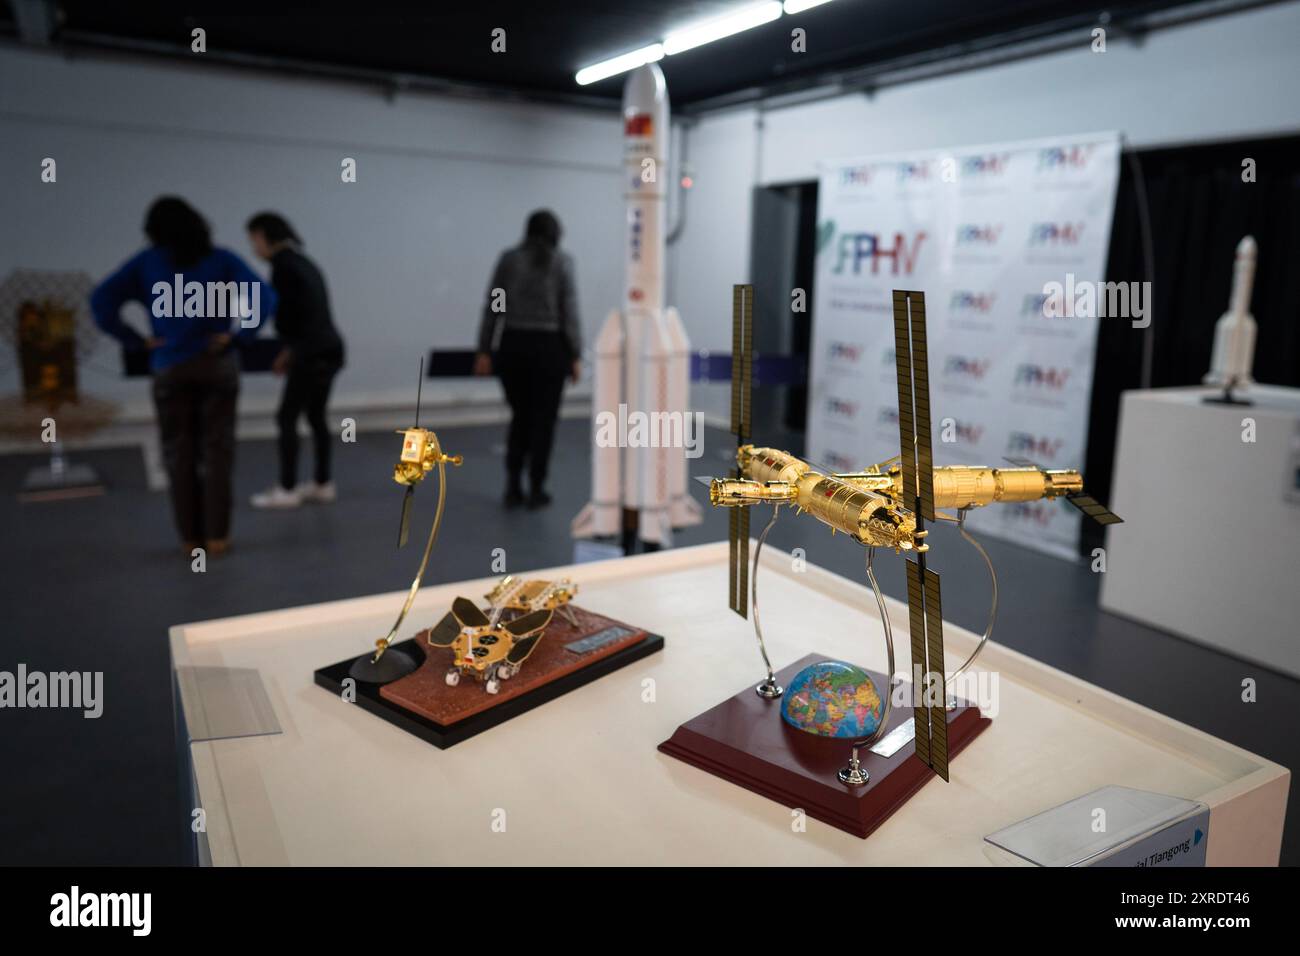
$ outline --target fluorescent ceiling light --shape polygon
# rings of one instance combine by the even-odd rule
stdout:
[[[665,50],[663,44],[655,43],[638,50],[609,59],[580,69],[575,75],[576,82],[580,85],[587,85],[631,70],[645,64],[657,61],[663,58]]]
[[[673,55],[772,21],[781,16],[782,6],[779,0],[749,5],[729,14],[692,25],[669,33],[663,44],[664,52]]]
[[[795,14],[831,1],[829,0],[785,0],[783,6],[785,14]]]

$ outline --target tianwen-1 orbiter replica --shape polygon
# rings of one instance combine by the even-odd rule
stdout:
[[[610,312],[594,342],[592,498],[572,522],[571,531],[576,538],[622,535],[628,541],[634,528],[641,541],[660,546],[670,545],[673,529],[701,522],[703,512],[687,492],[685,434],[688,426],[689,343],[677,310],[665,306],[664,284],[670,128],[666,84],[660,68],[654,63],[638,67],[626,80],[622,103],[626,213],[624,249],[625,287],[622,309]]]

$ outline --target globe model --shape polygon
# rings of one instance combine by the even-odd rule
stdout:
[[[836,738],[864,738],[873,733],[879,725],[882,713],[882,701],[870,676],[862,668],[843,662],[829,661],[814,664],[800,671],[790,684],[782,699],[781,716],[785,722],[796,729],[820,736]]]

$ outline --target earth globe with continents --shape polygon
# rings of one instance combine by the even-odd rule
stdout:
[[[882,716],[882,700],[872,679],[862,668],[844,662],[826,661],[810,665],[795,676],[782,700],[781,715],[785,722],[798,730],[824,737],[851,739],[867,738],[876,731]]]

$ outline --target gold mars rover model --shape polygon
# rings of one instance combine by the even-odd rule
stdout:
[[[449,613],[429,631],[427,641],[431,647],[452,649],[454,661],[444,677],[448,685],[456,686],[464,675],[481,682],[489,695],[499,693],[501,681],[514,677],[540,641],[556,610],[576,624],[568,605],[578,590],[573,581],[520,580],[507,575],[487,596],[490,607],[486,612],[465,597],[456,598]]]
[[[859,759],[859,748],[874,746],[888,728],[895,682],[893,633],[872,565],[876,548],[888,548],[905,555],[913,670],[917,678],[913,686],[915,752],[923,763],[944,779],[948,780],[948,711],[957,705],[944,691],[970,666],[991,635],[997,606],[997,581],[990,558],[964,526],[969,510],[995,503],[1062,498],[1101,525],[1122,520],[1084,492],[1081,474],[1073,469],[1044,469],[1025,459],[1010,460],[1010,467],[933,466],[924,293],[894,290],[893,304],[901,454],[860,472],[835,474],[783,451],[749,445],[752,356],[752,285],[734,288],[731,430],[738,438],[737,469],[731,477],[708,480],[712,505],[737,509],[731,515],[729,597],[731,609],[746,618],[752,596],[755,631],[767,675],[754,691],[769,701],[782,696],[766,651],[758,615],[757,578],[761,549],[783,505],[808,514],[867,548],[866,572],[880,611],[888,654],[888,685],[878,695],[868,676],[858,668],[834,662],[829,667],[853,670],[867,687],[860,695],[880,709],[861,736],[822,723],[799,726],[813,734],[854,738],[849,765],[838,772],[840,782],[851,787],[863,786],[869,778]],[[951,677],[945,677],[940,583],[938,574],[925,566],[929,532],[925,522],[950,521],[984,558],[993,584],[989,623],[976,649]],[[757,541],[751,579],[749,561],[749,507],[772,503],[774,513]],[[798,685],[810,667],[791,682]],[[798,723],[783,711],[787,723]],[[846,679],[835,675],[823,682]]]

